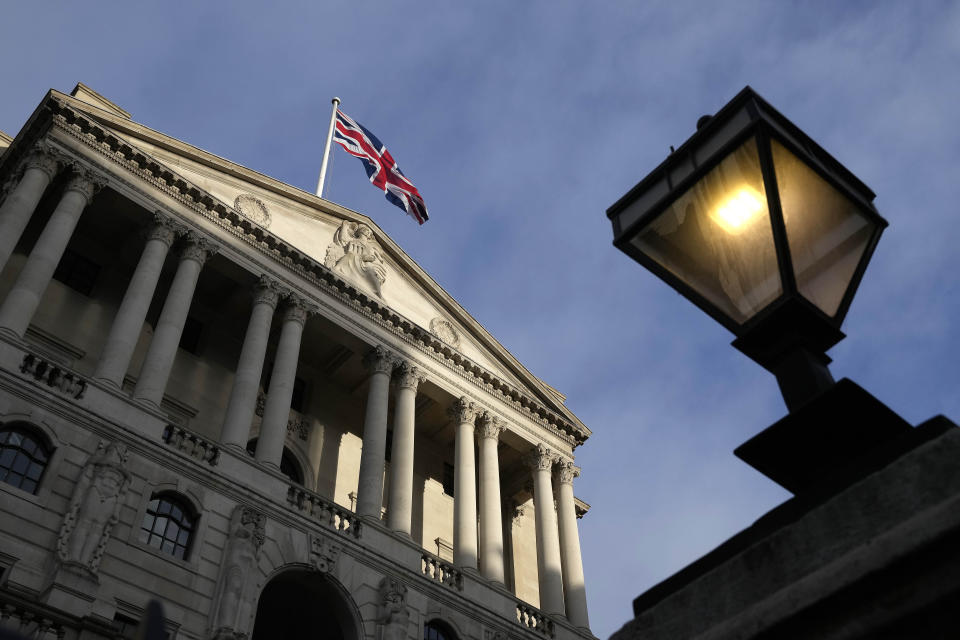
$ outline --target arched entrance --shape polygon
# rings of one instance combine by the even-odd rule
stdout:
[[[362,640],[362,626],[355,606],[347,593],[337,584],[322,573],[300,569],[293,569],[281,573],[269,581],[261,593],[258,604],[254,628],[251,640]]]

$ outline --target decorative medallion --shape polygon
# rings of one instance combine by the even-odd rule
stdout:
[[[430,331],[438,338],[449,345],[459,349],[460,343],[460,338],[458,333],[450,322],[440,317],[437,317],[430,321]]]
[[[240,194],[235,200],[234,207],[240,214],[256,223],[264,228],[268,228],[271,221],[271,217],[266,206],[261,200],[250,194]]]

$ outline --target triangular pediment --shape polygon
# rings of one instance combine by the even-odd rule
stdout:
[[[56,97],[95,119],[99,125],[169,169],[173,173],[248,219],[293,248],[326,266],[345,281],[433,335],[479,366],[564,416],[586,435],[590,432],[563,404],[564,396],[531,374],[371,220],[366,216],[324,200],[148,128],[131,120],[126,112],[105,109],[99,105],[90,110],[88,102],[55,93]]]

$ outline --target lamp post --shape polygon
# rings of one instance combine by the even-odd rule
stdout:
[[[737,449],[736,455],[795,493],[828,477],[861,473],[851,461],[868,458],[863,454],[903,436],[910,425],[850,380],[833,381],[826,352],[844,337],[840,327],[886,223],[872,205],[875,193],[748,86],[714,115],[701,117],[696,132],[655,169],[606,211],[614,230],[614,245],[658,276],[736,335],[733,345],[775,375],[790,414]]]
[[[733,345],[775,375],[789,410],[794,410],[834,384],[825,352],[845,336],[839,328],[886,223],[873,206],[874,192],[747,86],[714,116],[700,118],[696,133],[606,212],[613,225],[615,245],[657,275],[735,334]]]

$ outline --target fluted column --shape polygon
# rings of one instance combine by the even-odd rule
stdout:
[[[540,601],[540,609],[549,614],[564,614],[564,604],[563,585],[557,520],[554,505],[551,472],[555,457],[551,451],[542,445],[538,445],[524,459],[533,472],[536,532]]]
[[[480,417],[477,433],[479,460],[479,497],[480,507],[479,530],[479,549],[480,569],[483,577],[504,584],[504,550],[498,452],[498,439],[503,427],[499,420],[485,411]]]
[[[474,454],[474,422],[478,411],[475,405],[465,397],[461,397],[452,404],[447,412],[456,423],[455,440],[454,484],[454,562],[463,569],[477,571],[477,513],[476,472]]]
[[[71,178],[58,204],[36,242],[15,283],[0,308],[0,326],[22,337],[33,316],[74,231],[81,214],[102,184],[102,179],[85,171]]]
[[[57,156],[48,145],[38,144],[24,163],[24,172],[18,183],[10,192],[0,207],[0,271],[6,264],[46,189],[59,170],[59,164]]]
[[[309,307],[305,302],[295,297],[291,296],[283,314],[283,322],[272,372],[255,454],[256,460],[279,469],[287,430],[299,356],[303,329],[308,315]]]
[[[571,462],[564,462],[559,465],[557,473],[558,486],[557,509],[558,513],[563,584],[567,618],[571,624],[589,631],[589,625],[585,586],[573,488],[573,479],[580,474],[580,469]]]
[[[415,415],[415,401],[417,388],[425,379],[415,367],[403,361],[395,370],[397,389],[395,403],[387,518],[387,526],[394,531],[408,535],[411,531],[412,517],[414,457]]]
[[[371,371],[364,423],[362,447],[357,496],[357,514],[379,520],[382,503],[383,485],[390,378],[394,363],[392,354],[381,347],[376,347],[365,356],[364,363]]]
[[[257,399],[274,311],[278,302],[278,284],[262,275],[253,291],[253,304],[233,383],[220,438],[222,444],[243,450],[249,438],[249,434]]]
[[[114,320],[94,374],[96,378],[119,388],[127,371],[169,249],[176,237],[176,227],[169,218],[157,213],[147,235],[147,241]]]
[[[191,232],[187,238],[187,242],[181,251],[179,264],[166,298],[136,384],[133,397],[160,406],[177,351],[201,269],[207,258],[216,251],[207,240]]]

